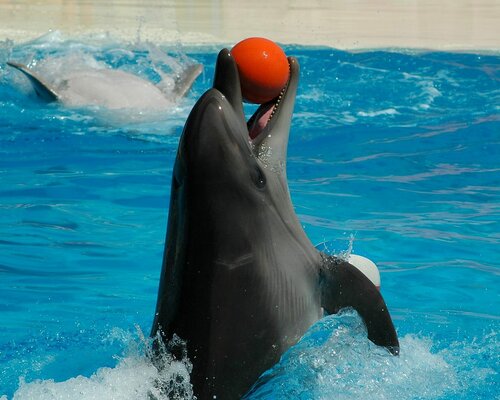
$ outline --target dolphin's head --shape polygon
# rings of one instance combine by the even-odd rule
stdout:
[[[221,212],[232,205],[255,212],[261,211],[264,206],[273,206],[280,213],[292,210],[286,179],[286,157],[288,140],[299,75],[299,66],[297,60],[292,57],[288,58],[290,69],[290,79],[278,98],[268,103],[261,105],[247,123],[243,110],[242,97],[238,71],[235,61],[228,50],[224,49],[218,54],[213,87],[202,96],[192,110],[181,138],[177,160],[174,172],[174,187],[188,183],[190,196],[202,196],[210,204],[206,204],[212,213],[221,207]]]

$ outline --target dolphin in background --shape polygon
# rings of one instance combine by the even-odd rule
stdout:
[[[179,349],[177,343],[169,346],[174,355],[186,352],[193,365],[191,381],[196,399],[238,399],[245,395],[262,373],[274,365],[288,348],[296,343],[310,327],[327,313],[335,313],[344,308],[354,308],[364,321],[370,341],[387,348],[394,355],[399,354],[399,342],[389,312],[380,292],[368,278],[346,261],[320,253],[308,239],[294,211],[289,192],[286,174],[286,159],[288,139],[299,76],[299,64],[295,58],[289,57],[290,79],[285,89],[275,101],[260,106],[247,123],[243,112],[242,97],[237,67],[229,51],[224,48],[218,56],[213,87],[200,98],[189,115],[181,137],[173,172],[168,225],[156,311],[151,334],[168,347],[175,335],[185,340],[185,348]]]
[[[174,106],[190,89],[196,79],[202,71],[202,66],[198,64],[189,65],[180,72],[172,77],[162,74],[164,79],[157,85],[136,75],[121,70],[106,68],[93,68],[89,66],[76,66],[73,70],[67,71],[61,76],[49,78],[40,76],[25,65],[8,60],[7,64],[24,74],[28,79],[38,97],[45,102],[59,102],[66,106],[75,107],[99,106],[111,110],[130,109],[160,111]]]

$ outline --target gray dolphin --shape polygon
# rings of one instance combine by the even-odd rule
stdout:
[[[60,77],[55,82],[49,83],[26,66],[9,60],[7,64],[21,72],[27,77],[38,97],[47,102],[53,102],[58,101],[67,106],[103,106],[111,110],[124,109],[163,110],[174,105],[177,100],[181,98],[187,93],[202,70],[202,66],[198,64],[188,66],[178,75],[174,77],[174,88],[168,96],[160,89],[161,85],[157,86],[148,81],[130,73],[120,70],[101,68],[75,68],[75,70]]]
[[[276,101],[261,106],[247,124],[243,113],[242,98],[237,67],[229,51],[225,48],[218,56],[213,87],[200,98],[189,115],[181,137],[173,173],[169,217],[159,292],[152,333],[167,344],[174,334],[186,341],[187,353],[193,364],[191,379],[195,395],[199,400],[214,399],[220,400],[241,398],[262,373],[274,365],[285,351],[299,340],[308,328],[327,313],[335,313],[346,306],[356,309],[366,325],[369,339],[378,345],[385,346],[394,354],[399,353],[399,343],[388,309],[379,291],[360,271],[345,261],[319,253],[307,237],[293,209],[287,183],[285,165],[289,132],[299,76],[299,65],[295,58],[289,57],[290,77],[287,87]]]

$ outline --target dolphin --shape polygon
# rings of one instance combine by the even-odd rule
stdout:
[[[7,64],[24,74],[28,79],[38,97],[45,102],[59,102],[70,107],[93,106],[102,106],[112,110],[125,109],[162,110],[172,107],[175,103],[187,93],[196,79],[202,71],[202,66],[198,64],[189,65],[179,74],[174,77],[174,86],[171,94],[161,90],[162,85],[156,85],[135,75],[121,70],[102,68],[78,68],[60,77],[50,84],[45,78],[39,76],[25,65],[8,60]]]
[[[290,76],[288,84],[277,99],[259,107],[247,123],[244,116],[238,69],[229,51],[224,48],[218,55],[213,86],[197,102],[190,113],[181,136],[173,172],[167,231],[156,310],[151,335],[162,345],[168,347],[177,336],[186,342],[181,354],[187,354],[193,365],[191,381],[196,399],[239,399],[248,391],[261,374],[274,365],[285,351],[299,340],[309,327],[324,316],[349,307],[356,309],[366,325],[369,339],[377,345],[384,346],[394,355],[399,353],[398,338],[386,305],[378,289],[364,274],[344,260],[320,253],[308,239],[294,211],[289,192],[286,174],[286,157],[289,132],[299,76],[299,64],[295,58],[289,56]],[[170,347],[174,354],[181,352],[177,344]]]

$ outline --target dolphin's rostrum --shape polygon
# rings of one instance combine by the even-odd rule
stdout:
[[[159,335],[166,343],[175,334],[186,341],[188,355],[193,364],[191,379],[195,395],[200,399],[240,399],[263,372],[274,365],[288,348],[297,342],[309,327],[323,316],[323,312],[336,313],[342,308],[351,307],[357,310],[366,325],[369,339],[397,354],[399,350],[398,339],[387,308],[378,290],[361,272],[343,260],[320,254],[309,241],[293,209],[287,183],[285,166],[288,138],[299,75],[299,65],[295,58],[289,57],[290,79],[280,98],[259,108],[247,125],[244,115],[237,67],[228,50],[223,49],[218,56],[213,87],[199,99],[190,114],[181,137],[173,173],[170,209],[160,286],[152,335]],[[252,140],[248,130],[253,130]]]

